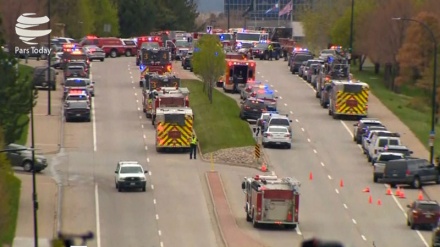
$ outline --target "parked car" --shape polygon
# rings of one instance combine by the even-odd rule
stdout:
[[[407,205],[408,210],[407,213],[407,225],[411,227],[411,229],[417,229],[420,227],[426,227],[431,230],[437,226],[438,221],[440,217],[440,206],[437,201],[429,200],[417,200]]]
[[[27,172],[31,172],[34,166],[35,172],[39,172],[43,170],[48,166],[47,159],[42,155],[35,154],[35,163],[33,163],[32,154],[31,149],[25,146],[13,143],[5,146],[6,151],[7,149],[6,155],[11,164],[12,167],[19,167],[23,168],[23,170]]]
[[[263,137],[262,143],[263,147],[274,146],[278,146],[285,147],[289,149],[291,148],[292,141],[292,137],[291,133],[288,128],[289,127],[283,126],[269,126],[267,130],[264,132]]]

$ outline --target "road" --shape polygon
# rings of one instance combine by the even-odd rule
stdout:
[[[430,240],[430,232],[416,231],[411,230],[407,227],[404,212],[409,201],[417,198],[418,190],[405,189],[407,199],[398,199],[393,196],[385,196],[386,189],[384,185],[372,183],[372,167],[367,162],[360,149],[352,140],[351,132],[354,121],[344,121],[331,119],[326,110],[319,105],[312,88],[300,78],[290,73],[284,61],[257,61],[257,78],[273,86],[280,98],[279,103],[281,112],[289,113],[293,121],[294,144],[292,150],[284,150],[266,149],[271,162],[279,173],[295,176],[302,181],[301,216],[300,230],[305,237],[318,236],[325,238],[342,240],[347,246],[370,246],[373,241],[379,246],[410,246],[428,246],[426,242]],[[370,108],[370,117],[375,117],[375,109]],[[371,193],[362,192],[365,187],[371,188]],[[370,194],[374,203],[368,203]],[[313,180],[308,179],[311,172],[313,176]],[[382,205],[377,205],[377,200],[381,200]]]
[[[90,230],[95,231],[97,238],[87,246],[98,247],[125,246],[129,247],[198,246],[218,246],[219,242],[212,218],[212,214],[208,209],[206,183],[198,166],[189,162],[188,154],[157,154],[154,147],[154,129],[141,112],[141,91],[138,85],[139,72],[132,58],[121,57],[116,59],[108,59],[104,62],[93,62],[92,67],[92,74],[96,92],[93,104],[93,119],[91,123],[65,123],[65,140],[66,166],[63,173],[67,185],[64,190],[63,215],[63,231],[79,233]],[[114,170],[119,160],[138,160],[149,173],[147,179],[149,186],[146,192],[130,192],[118,193],[114,184]]]

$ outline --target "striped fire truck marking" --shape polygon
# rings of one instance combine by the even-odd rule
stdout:
[[[182,147],[190,147],[190,141],[192,134],[193,119],[192,116],[185,116],[185,125],[181,126],[173,124],[161,122],[157,124],[157,137],[160,141],[157,143],[157,147],[173,147],[177,148]],[[179,132],[180,138],[173,138],[169,133],[174,131]]]
[[[148,73],[149,69],[147,66],[141,73],[141,76],[142,78]]]
[[[356,93],[347,93],[342,91],[338,91],[337,94],[337,99],[336,103],[337,107],[334,112],[338,114],[351,115],[367,115],[368,93],[368,89],[363,89],[360,93],[354,94]]]

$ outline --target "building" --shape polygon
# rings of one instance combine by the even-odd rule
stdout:
[[[282,19],[291,19],[289,14],[281,17],[278,16],[278,11],[288,4],[291,0],[224,0],[224,10],[227,14],[228,8],[232,12],[240,12],[244,13],[251,5],[253,1],[256,3],[255,10],[248,13],[247,18],[250,20],[266,21]],[[313,0],[293,0],[293,20],[298,20],[298,14],[302,9],[311,7]],[[278,3],[278,9],[272,9],[277,5]]]

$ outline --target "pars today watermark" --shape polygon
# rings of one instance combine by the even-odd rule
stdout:
[[[32,54],[47,55],[51,54],[52,49],[48,47],[40,46],[37,42],[33,42],[36,38],[45,36],[50,34],[52,30],[50,29],[38,29],[34,28],[39,26],[47,23],[51,20],[47,16],[37,17],[33,17],[37,14],[33,13],[24,13],[17,18],[17,22],[15,28],[16,33],[21,41],[25,44],[30,45],[29,47],[24,47],[16,46],[14,50],[15,54],[26,55]]]

